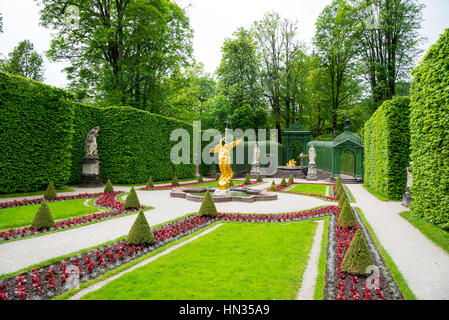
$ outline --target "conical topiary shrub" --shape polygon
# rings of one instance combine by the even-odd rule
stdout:
[[[175,186],[179,186],[179,181],[177,175],[175,175],[172,180],[172,185]]]
[[[285,177],[283,177],[280,184],[282,186],[287,186],[287,183]]]
[[[244,182],[244,184],[251,184],[251,180],[249,175],[247,172]]]
[[[271,186],[270,187],[270,191],[277,191],[277,189],[275,181],[273,179]]]
[[[350,205],[348,199],[343,205],[338,221],[338,226],[346,228],[351,227],[355,227],[357,226],[357,222]]]
[[[341,196],[339,197],[338,204],[339,207],[343,207],[343,205],[347,199],[349,201],[347,197],[345,192],[341,192]]]
[[[199,210],[199,215],[202,216],[216,217],[218,215],[216,207],[213,199],[209,191],[207,191],[202,202],[201,206]]]
[[[262,176],[259,174],[261,173],[259,173],[256,180],[258,182],[263,182]]]
[[[141,206],[136,192],[134,188],[135,187],[132,187],[125,201],[124,206],[125,209],[131,209],[140,208],[140,206]]]
[[[288,182],[290,183],[294,183],[294,179],[292,175],[290,175]]]
[[[154,184],[151,175],[148,179],[148,180],[146,184],[146,188],[154,188]]]
[[[132,245],[145,245],[150,244],[154,242],[154,236],[144,214],[143,210],[140,211],[129,233],[127,238],[127,242]]]
[[[197,180],[198,183],[203,183],[204,181],[202,176],[200,175]]]
[[[347,273],[357,275],[365,275],[369,274],[366,270],[368,266],[372,265],[374,264],[370,255],[367,245],[363,236],[359,228],[355,234],[351,243],[345,255],[341,265],[341,270]]]
[[[229,187],[234,187],[234,183],[232,179],[231,180],[229,184]]]
[[[50,181],[50,182],[47,187],[45,192],[43,198],[47,200],[54,199],[58,198],[57,197],[57,194],[53,181]]]
[[[104,188],[104,193],[114,192],[113,186],[111,180],[108,178],[107,182]]]
[[[54,227],[55,222],[48,205],[45,200],[42,200],[41,204],[35,216],[31,225],[32,228],[36,228],[39,230],[46,228],[44,229],[49,229],[53,227]]]

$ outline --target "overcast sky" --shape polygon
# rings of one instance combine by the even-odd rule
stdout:
[[[182,6],[188,3],[193,3],[187,10],[194,33],[194,55],[196,60],[203,63],[207,72],[213,73],[219,64],[221,57],[221,47],[225,38],[230,37],[239,26],[249,27],[253,22],[262,18],[264,13],[268,11],[277,11],[282,17],[298,21],[299,29],[299,36],[309,47],[315,31],[315,21],[321,11],[332,0],[228,0],[224,1],[212,0],[176,0]],[[38,52],[43,53],[48,49],[51,38],[51,31],[39,26],[40,8],[34,0],[0,0],[0,12],[3,16],[3,34],[0,34],[0,56],[5,57],[22,40],[27,39],[32,42]],[[431,44],[436,42],[439,36],[449,25],[449,0],[420,0],[426,7],[423,12],[424,19],[422,34],[429,39],[423,46],[426,51]],[[65,73],[61,71],[68,63],[51,63],[45,59],[45,83],[60,87],[64,87],[67,83]]]

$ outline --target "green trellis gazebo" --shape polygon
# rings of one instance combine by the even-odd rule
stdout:
[[[308,151],[307,144],[312,138],[311,131],[305,128],[299,123],[297,118],[295,123],[287,129],[283,131],[284,135],[284,147],[285,156],[284,160],[287,161],[293,159],[293,150],[294,146],[298,144],[302,147],[302,152],[307,155]],[[307,164],[307,161],[304,162]]]

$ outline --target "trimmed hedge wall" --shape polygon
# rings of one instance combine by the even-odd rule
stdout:
[[[45,189],[49,182],[53,181],[57,189],[63,186],[69,181],[69,169],[71,165],[71,145],[73,132],[72,127],[74,115],[72,94],[64,90],[46,85],[39,82],[0,72],[0,193],[25,192]]]
[[[413,214],[424,218],[430,222],[440,224],[449,222],[449,83],[449,29],[446,30],[429,50],[418,67],[413,70],[412,74],[414,78],[411,89],[411,118],[410,122],[411,140],[411,154],[413,161],[412,173],[413,177],[411,210]]]
[[[408,97],[395,97],[391,100],[385,101],[365,124],[363,132],[364,138],[364,183],[386,198],[396,200],[401,199],[403,194],[407,179],[406,168],[410,161],[410,133],[409,129],[410,101]]]
[[[195,172],[193,164],[182,164],[174,166],[170,160],[170,150],[177,142],[170,141],[170,135],[173,130],[180,128],[186,129],[192,137],[192,126],[186,123],[129,107],[108,107],[100,109],[100,119],[99,124],[101,128],[97,139],[100,161],[101,174],[103,179],[110,178],[113,183],[133,184],[140,183],[145,184],[151,175],[154,181],[172,179],[175,174],[180,178],[186,178],[193,177]],[[192,149],[192,139],[190,143]]]

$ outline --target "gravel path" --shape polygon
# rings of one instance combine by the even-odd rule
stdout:
[[[135,219],[135,214],[64,231],[26,239],[0,244],[0,274],[10,273],[52,258],[68,254],[112,240],[127,234]],[[278,200],[264,201],[250,203],[234,202],[217,203],[216,206],[219,211],[236,213],[240,212],[247,213],[275,213],[299,211],[319,206],[326,206],[334,203],[306,196],[278,193]],[[170,191],[166,190],[160,191],[140,191],[136,190],[141,204],[155,207],[155,209],[146,212],[146,217],[150,225],[154,226],[197,211],[202,204],[180,198],[170,198]],[[86,192],[101,192],[103,188],[95,188],[91,189],[78,189],[73,193]],[[115,190],[129,191],[130,187],[114,187]],[[270,185],[266,183],[253,188],[265,188]],[[271,183],[272,179],[264,180]],[[281,179],[274,179],[279,183]]]
[[[314,295],[316,280],[318,273],[318,266],[322,240],[323,236],[324,226],[324,220],[318,220],[318,225],[314,236],[312,248],[310,253],[308,262],[307,267],[303,275],[303,279],[301,285],[297,298],[297,300],[314,300]]]
[[[136,269],[146,265],[152,262],[161,257],[166,255],[179,248],[215,230],[223,224],[218,224],[200,233],[185,241],[175,245],[163,251],[158,254],[147,259],[137,264],[132,267],[117,274],[104,280],[94,284],[80,291],[76,294],[69,298],[69,300],[78,300],[88,293],[95,291],[99,289],[107,284],[112,281]]]
[[[387,202],[379,200],[360,185],[355,184],[351,184],[346,187],[351,191],[357,202],[352,205],[361,208],[367,220],[373,229],[383,246],[389,254],[406,280],[409,286],[418,299],[422,299],[449,300],[449,255],[442,249],[429,240],[417,229],[406,220],[401,217],[399,213],[408,210],[398,202]]]

